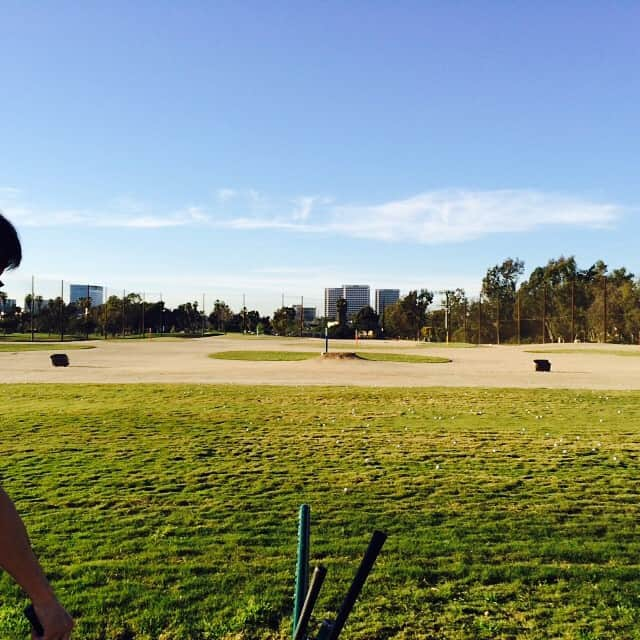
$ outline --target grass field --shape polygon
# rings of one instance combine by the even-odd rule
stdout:
[[[592,355],[599,355],[631,357],[640,357],[640,350],[631,348],[621,349],[603,349],[591,348],[587,349],[567,347],[568,348],[543,349],[545,348],[526,350],[527,353],[542,354],[569,354]]]
[[[479,346],[475,343],[457,342],[419,342],[420,346],[424,347],[433,348],[460,348],[465,349],[472,348],[476,348]]]
[[[35,332],[33,335],[29,332],[27,333],[18,333],[0,334],[0,342],[4,341],[27,342],[34,342],[55,343],[60,342],[60,334],[42,333]],[[82,335],[75,335],[65,334],[64,339],[64,343],[81,340],[82,341],[86,340],[86,336]],[[91,334],[90,339],[101,339],[103,336],[96,334]]]
[[[213,353],[209,355],[210,358],[228,360],[253,361],[300,361],[309,359],[319,357],[319,353],[313,352],[291,351],[247,351],[236,350],[232,351],[225,351]]]
[[[443,363],[448,363],[452,361],[448,358],[437,356],[428,356],[405,354],[401,354],[378,352],[357,352],[357,355],[361,358],[372,361],[398,362],[411,363],[428,363],[432,364]]]
[[[299,361],[322,357],[320,353],[313,352],[291,351],[259,351],[223,351],[214,353],[208,356],[215,359],[251,361]],[[364,351],[356,352],[357,357],[365,360],[376,361],[414,363],[447,363],[452,361],[448,358],[434,356],[427,356]]]
[[[48,351],[63,350],[86,349],[91,349],[96,348],[92,345],[72,345],[65,343],[60,343],[56,344],[52,343],[41,343],[35,342],[33,343],[27,343],[5,344],[0,343],[0,352],[11,352],[34,351]]]
[[[91,640],[186,640],[224,638],[286,638],[290,633],[298,506],[304,501],[312,505],[312,561],[326,563],[330,571],[317,608],[319,617],[334,615],[373,529],[384,529],[390,536],[342,637],[346,639],[409,638],[483,639],[569,639],[640,638],[640,491],[639,392],[604,393],[538,390],[395,389],[165,385],[3,385],[6,402],[0,420],[2,443],[0,479],[15,501],[61,597],[77,618],[76,638]],[[21,614],[25,599],[5,575],[0,578],[0,638],[24,638],[28,630]]]
[[[204,336],[200,333],[195,334],[175,333],[171,333],[135,334],[123,336],[117,335],[108,337],[108,341],[119,340],[147,340],[151,338],[156,339],[189,339],[225,335],[221,332],[215,331],[207,331]],[[21,342],[31,342],[54,343],[60,342],[60,334],[41,333],[35,332],[32,339],[32,335],[29,331],[28,333],[18,333],[0,334],[0,343],[4,341]],[[99,333],[91,333],[87,339],[87,335],[73,334],[64,334],[64,344],[71,342],[91,340],[105,340],[104,334]]]

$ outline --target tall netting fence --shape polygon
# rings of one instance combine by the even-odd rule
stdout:
[[[39,276],[12,278],[11,273],[7,279],[7,291],[0,291],[0,337],[47,341],[53,340],[143,337],[155,337],[174,334],[199,335],[230,331],[249,333],[270,333],[271,321],[268,315],[255,309],[259,296],[225,289],[198,291],[195,287],[183,286],[178,296],[129,284],[109,283],[87,283],[79,279],[72,280],[47,278]],[[307,335],[318,315],[319,301],[291,294],[282,294],[283,303],[292,307],[294,331]],[[280,296],[273,296],[273,308],[278,309]]]
[[[603,276],[594,281],[585,283],[568,282],[561,285],[544,284],[537,287],[520,288],[511,295],[500,298],[490,298],[483,296],[456,301],[447,305],[445,301],[430,314],[430,334],[433,340],[488,344],[501,344],[579,342],[604,342],[626,344],[640,344],[640,297],[637,284],[629,280],[618,282]]]

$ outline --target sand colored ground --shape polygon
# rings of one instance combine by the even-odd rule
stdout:
[[[52,345],[52,351],[0,353],[0,382],[132,383],[139,382],[157,383],[170,382],[298,385],[423,386],[469,386],[492,387],[617,389],[640,389],[640,347],[612,345],[485,346],[470,348],[457,348],[396,341],[378,342],[331,341],[330,350],[367,350],[411,354],[447,356],[453,360],[447,364],[427,364],[380,362],[361,360],[323,360],[320,355],[324,348],[324,340],[265,337],[261,338],[219,336],[199,339],[163,339],[94,341],[95,349],[67,351],[70,361],[69,368],[53,367],[49,355],[55,352],[64,352],[66,345]],[[296,362],[225,361],[207,357],[209,353],[226,350],[286,350],[317,351],[318,358]],[[533,358],[548,358],[552,363],[552,372],[546,373],[534,372]],[[547,354],[534,354],[526,351],[543,348],[552,352]],[[577,353],[561,353],[569,349]]]

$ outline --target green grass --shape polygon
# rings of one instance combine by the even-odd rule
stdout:
[[[211,354],[208,356],[215,359],[253,361],[300,361],[320,357],[320,353],[312,352],[282,351],[224,351]],[[452,361],[450,359],[436,356],[424,356],[378,352],[363,351],[359,351],[355,353],[359,358],[371,361],[382,361],[412,363],[447,363]]]
[[[128,334],[124,337],[120,335],[108,336],[108,341],[119,340],[126,340],[171,339],[187,339],[225,335],[217,331],[207,331],[203,337],[201,333],[191,334],[178,333]],[[31,333],[14,333],[10,334],[0,334],[0,344],[5,341],[18,342],[32,342],[32,338]],[[35,333],[33,342],[48,343],[60,343],[59,334],[39,333]],[[65,334],[64,339],[64,343],[80,341],[87,341],[86,335],[75,335]],[[89,334],[89,340],[104,340],[104,334]]]
[[[404,362],[402,363],[447,363],[451,362],[451,359],[437,356],[428,356],[404,354],[399,354],[379,352],[372,352],[366,351],[364,352],[358,351],[357,354],[360,358],[373,361]]]
[[[29,331],[22,333],[18,333],[0,334],[0,342],[4,341],[27,342],[32,342],[32,335]],[[33,336],[33,342],[54,343],[60,342],[60,334],[42,333],[35,332]],[[64,342],[83,341],[87,339],[85,335],[81,335],[65,334],[64,338]],[[101,339],[104,337],[99,334],[91,334],[88,339]]]
[[[570,348],[544,349],[539,349],[525,350],[526,353],[543,354],[569,354],[592,355],[600,355],[636,357],[640,357],[640,349],[635,349],[631,348],[627,349],[607,349],[589,348],[585,349],[568,347]]]
[[[475,343],[457,342],[448,342],[450,343],[442,342],[420,342],[421,346],[431,348],[465,348],[463,349],[472,348],[476,348],[479,346]]]
[[[229,360],[258,361],[300,361],[309,359],[319,357],[320,353],[312,352],[284,351],[224,351],[210,354],[209,358]]]
[[[164,385],[37,385],[3,385],[1,480],[23,514],[35,546],[60,596],[77,618],[77,638],[87,640],[197,640],[220,638],[286,638],[290,633],[298,506],[305,501],[312,506],[311,560],[327,564],[328,576],[317,606],[317,617],[334,616],[374,528],[386,531],[390,536],[345,630],[344,640],[403,639],[631,639],[640,637],[640,440],[640,392],[599,392],[543,390],[398,389]],[[28,630],[21,614],[25,599],[6,575],[0,577],[0,638],[25,638]]]
[[[35,342],[33,343],[27,343],[5,344],[0,343],[0,352],[12,352],[12,353],[24,351],[50,351],[63,350],[86,349],[91,349],[95,348],[95,345],[74,345],[66,343],[41,343]]]

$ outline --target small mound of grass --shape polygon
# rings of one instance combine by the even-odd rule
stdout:
[[[12,353],[24,351],[52,351],[86,349],[92,349],[96,347],[93,345],[78,345],[42,343],[21,343],[19,344],[0,344],[0,352],[12,352]]]
[[[595,349],[587,348],[583,349],[579,348],[570,348],[544,349],[537,349],[525,350],[526,353],[541,354],[558,354],[603,355],[608,355],[632,357],[640,357],[640,350],[632,349]]]
[[[309,359],[320,356],[315,352],[281,351],[259,351],[226,351],[209,354],[209,358],[229,360],[254,361],[300,361]]]
[[[413,355],[407,354],[400,354],[377,352],[358,352],[357,355],[361,358],[366,360],[375,361],[400,362],[405,363],[448,363],[452,360],[446,357],[432,356]]]
[[[427,348],[452,348],[456,349],[459,348],[463,349],[472,348],[477,348],[478,345],[474,343],[460,342],[421,342],[420,345]]]
[[[240,350],[236,351],[225,351],[209,354],[209,358],[242,361],[300,361],[318,357],[319,353],[296,351],[265,351]],[[372,361],[378,361],[412,363],[450,363],[451,359],[443,357],[388,353],[380,352],[360,351],[353,355],[357,358]],[[341,352],[333,351],[329,355],[340,355]]]

